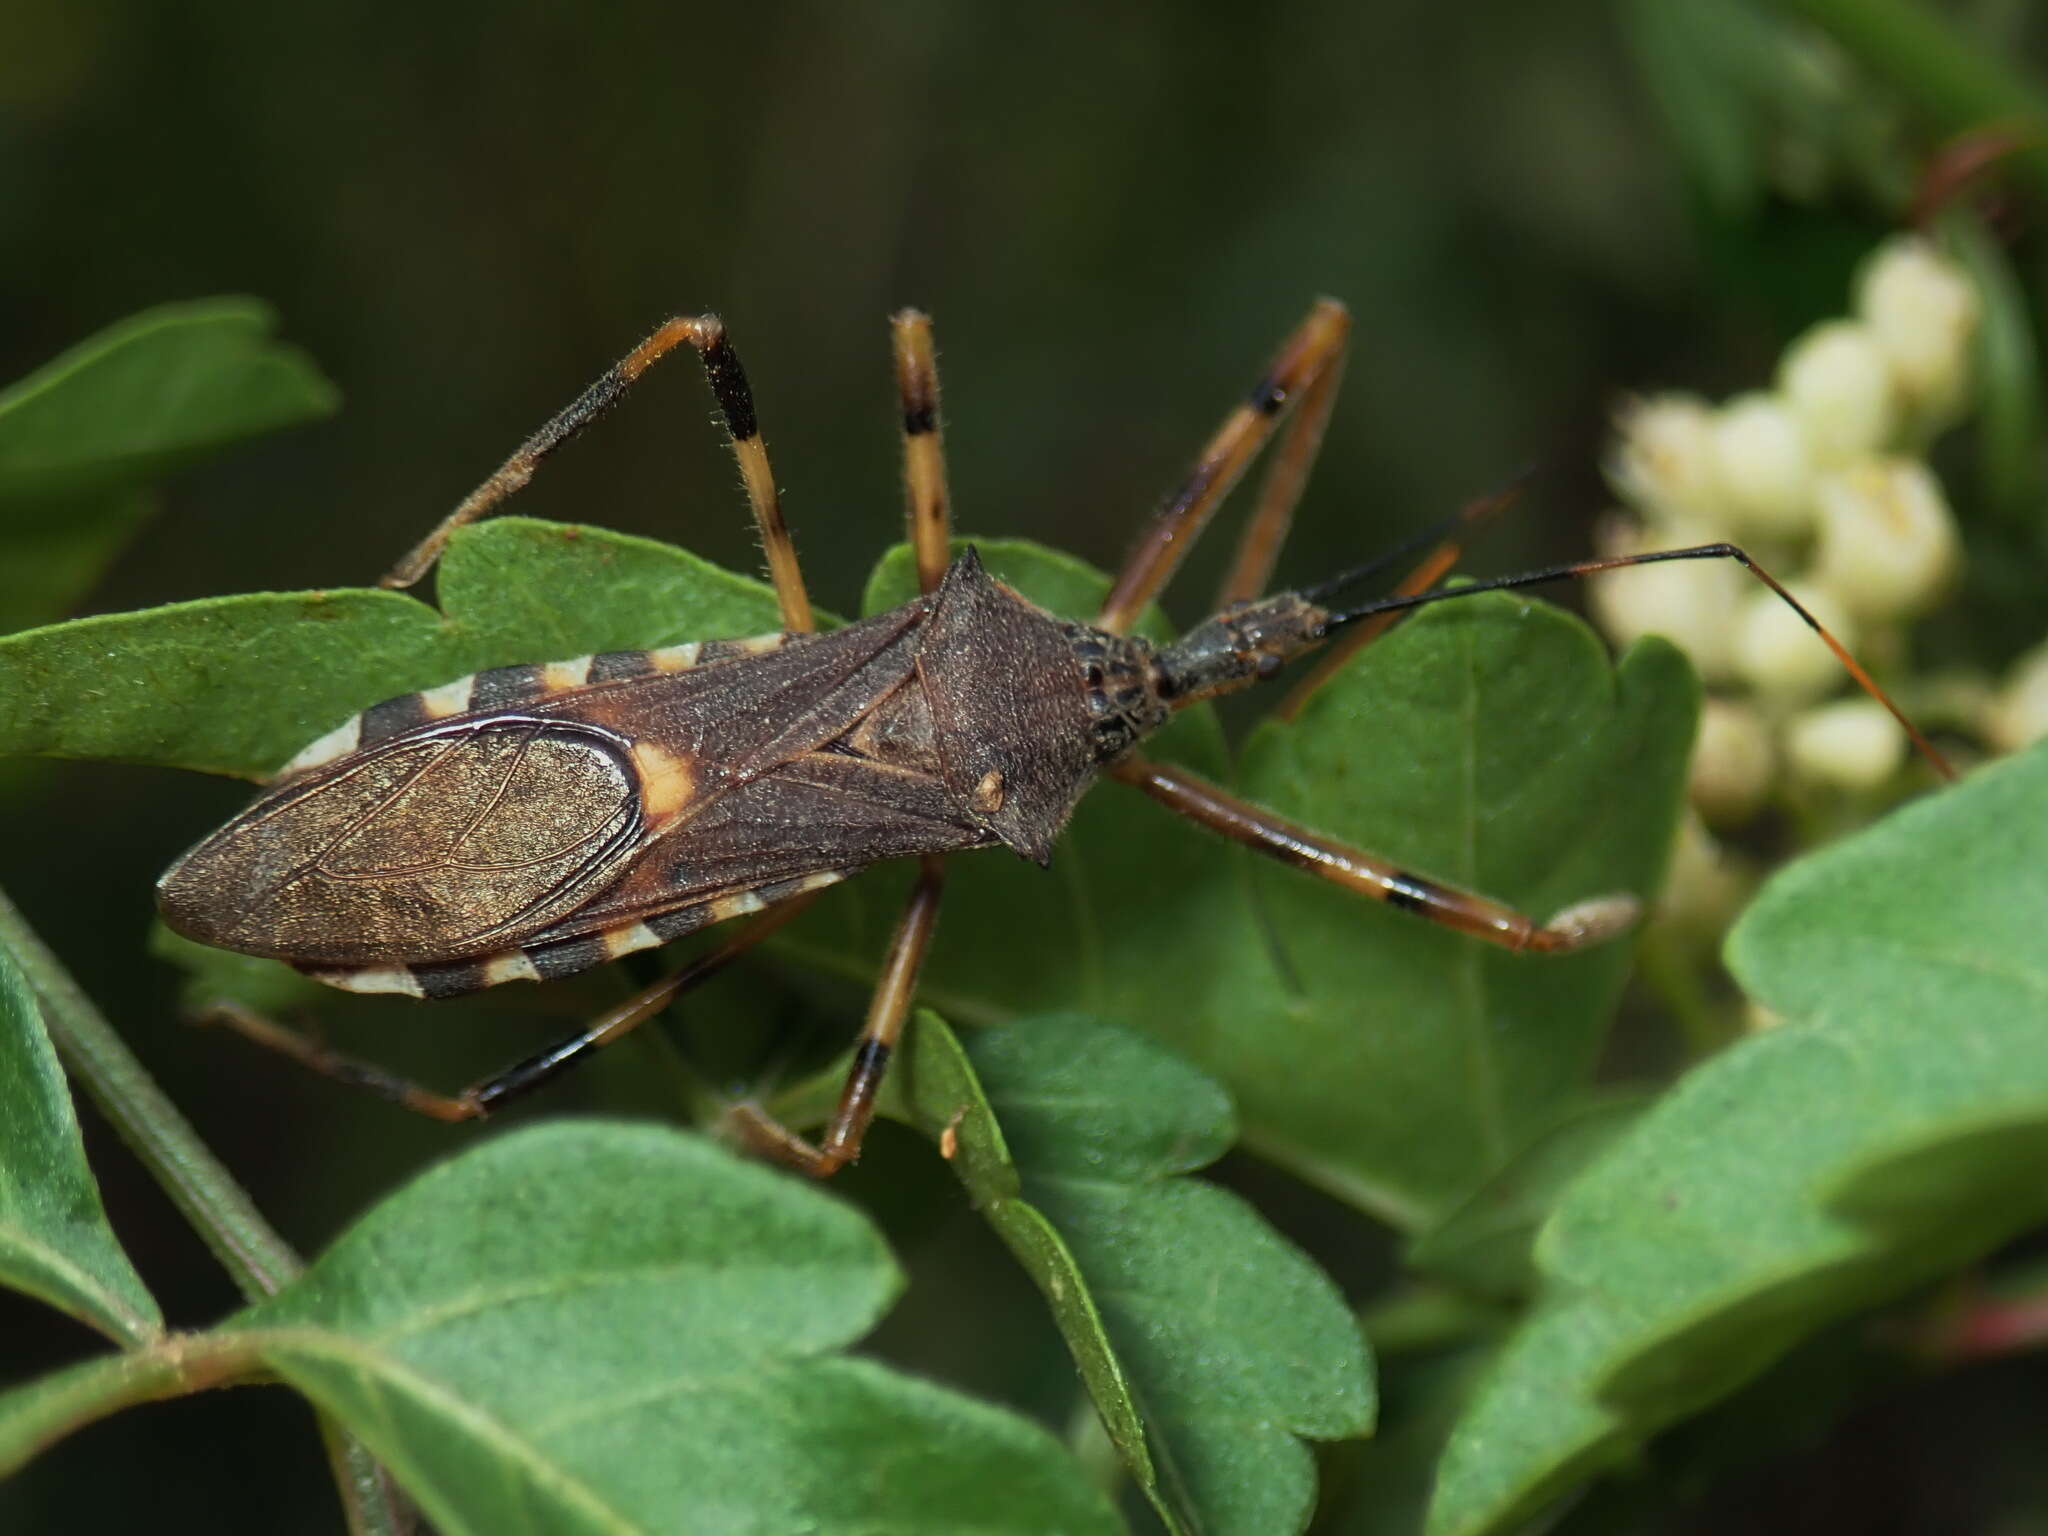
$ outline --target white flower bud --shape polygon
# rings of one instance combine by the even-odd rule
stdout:
[[[1813,327],[1788,349],[1779,367],[1777,388],[1803,429],[1815,463],[1822,466],[1838,464],[1882,450],[1897,430],[1898,410],[1891,367],[1873,329],[1852,321],[1833,321]]]
[[[1714,414],[1707,402],[1694,395],[1668,393],[1625,401],[1617,411],[1614,423],[1616,439],[1604,468],[1613,490],[1641,513],[1660,520],[1676,516],[1712,517],[1720,506],[1713,432]]]
[[[1967,397],[1971,344],[1980,315],[1980,299],[1966,274],[1924,238],[1900,235],[1883,243],[1865,266],[1858,283],[1856,309],[1876,334],[1904,399],[1923,419],[1936,422],[1954,417]]]
[[[1774,593],[1760,588],[1745,597],[1735,625],[1733,662],[1736,672],[1764,695],[1791,702],[1817,698],[1838,684],[1844,675],[1839,661],[1797,613]],[[1852,653],[1856,638],[1846,611],[1828,592],[1794,581],[1787,588]]]
[[[1812,578],[1861,620],[1878,621],[1910,616],[1929,607],[1953,579],[1960,561],[1960,539],[1939,482],[1922,461],[1902,458],[1871,459],[1822,477],[1817,488],[1819,527]]]
[[[1746,577],[1731,561],[1703,560],[1653,564],[1598,575],[1589,581],[1588,605],[1611,638],[1623,645],[1652,633],[1665,637],[1685,651],[1702,677],[1712,681],[1731,677],[1733,628]],[[1616,516],[1596,531],[1595,546],[1603,556],[1634,554],[1652,549],[1715,542],[1716,534],[1689,523],[1675,522],[1660,526],[1653,537],[1626,519]]]
[[[1759,392],[1736,397],[1721,408],[1714,424],[1716,474],[1729,518],[1739,534],[1777,539],[1798,537],[1811,522],[1811,466],[1808,448],[1799,422],[1776,396]]]
[[[1721,826],[1739,825],[1752,818],[1770,789],[1776,770],[1776,754],[1769,732],[1758,710],[1745,702],[1709,697],[1703,705],[1689,766],[1687,792],[1690,803],[1708,823]]]
[[[1978,730],[1993,707],[1998,685],[1983,672],[1966,665],[1917,671],[1911,681],[1912,715],[1922,727],[1951,728],[1965,731]]]
[[[1754,878],[1741,859],[1715,840],[1696,816],[1688,813],[1680,819],[1665,883],[1652,914],[1652,921],[1662,929],[1684,935],[1713,938],[1727,928],[1741,908]]]
[[[1897,772],[1909,751],[1906,734],[1892,715],[1873,699],[1861,696],[1820,706],[1791,721],[1786,738],[1787,755],[1794,772],[1804,780],[1855,792],[1865,792],[1881,786]]]
[[[1998,752],[2014,752],[2048,736],[2048,643],[2021,656],[2007,672],[1986,714],[1983,731],[1990,745]]]

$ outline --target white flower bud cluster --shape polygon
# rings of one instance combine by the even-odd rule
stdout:
[[[1741,855],[1717,842],[1696,815],[1689,811],[1681,817],[1665,885],[1652,918],[1664,933],[1711,942],[1733,922],[1756,884],[1756,871]]]
[[[1982,726],[1989,746],[2000,752],[2014,752],[2048,737],[2048,642],[2022,656],[2007,673],[1989,703]]]
[[[1791,343],[1769,388],[1720,403],[1677,392],[1630,401],[1619,411],[1606,477],[1632,515],[1602,530],[1598,545],[1606,556],[1729,541],[1750,550],[1852,653],[1902,655],[1903,627],[1943,598],[1960,569],[1960,539],[1941,485],[1923,459],[1926,445],[1965,405],[1980,304],[1975,288],[1960,268],[1920,236],[1899,236],[1879,245],[1857,276],[1852,316],[1818,324]],[[1713,866],[1711,832],[1752,819],[1780,787],[1855,796],[1879,792],[1909,755],[1904,732],[1882,707],[1856,691],[1839,662],[1793,610],[1730,561],[1661,563],[1597,577],[1590,603],[1601,624],[1620,642],[1658,633],[1685,648],[1711,690],[1695,748],[1688,795],[1700,819],[1673,879]],[[2048,733],[2048,646],[1999,696],[2001,740]]]
[[[1966,405],[1969,379],[1968,355],[1980,314],[1978,294],[1963,272],[1928,241],[1904,237],[1881,245],[1859,277],[1857,309],[1885,354],[1902,406],[1928,436],[1958,418]]]

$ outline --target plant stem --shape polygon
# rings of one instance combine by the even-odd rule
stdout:
[[[1916,0],[1776,0],[1782,10],[1801,16],[1822,29],[1863,67],[1895,89],[1944,132],[1957,133],[2021,120],[2048,135],[2048,97],[1996,53],[1972,40],[1947,19]],[[2048,195],[2048,142],[2034,142],[2016,153],[2042,195]]]
[[[4,892],[0,890],[0,943],[9,947],[40,1000],[54,1044],[90,1097],[220,1260],[246,1298],[256,1300],[272,1294],[304,1269],[301,1261],[157,1085],[63,965],[37,935]],[[359,1442],[321,1415],[322,1433],[352,1536],[400,1536],[412,1526],[396,1505],[386,1474]],[[166,1396],[193,1389],[170,1384],[154,1395]],[[128,1357],[103,1363],[113,1373]]]
[[[252,1378],[264,1369],[252,1335],[229,1333],[217,1335],[171,1335],[141,1349],[93,1359],[9,1392],[0,1402],[0,1478],[11,1474],[44,1449],[70,1433],[126,1407],[182,1396]]]
[[[413,1536],[417,1529],[417,1516],[384,1468],[364,1444],[325,1412],[318,1412],[317,1420],[331,1471],[337,1484],[350,1536]]]

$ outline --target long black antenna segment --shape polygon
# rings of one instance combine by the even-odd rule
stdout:
[[[1683,560],[1728,559],[1739,563],[1787,604],[1826,645],[1861,688],[1884,707],[1905,730],[1918,751],[1948,780],[1958,777],[1948,761],[1845,648],[1786,587],[1735,544],[1719,543],[1557,565],[1419,594],[1393,596],[1370,601],[1331,616],[1325,630],[1332,634],[1355,622],[1381,614],[1397,613],[1446,600],[1566,580],[1573,580],[1628,567]],[[1365,567],[1303,591],[1302,596],[1319,605],[1365,574]]]

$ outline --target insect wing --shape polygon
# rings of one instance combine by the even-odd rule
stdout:
[[[613,733],[579,722],[498,714],[415,732],[288,783],[191,851],[165,875],[158,894],[171,927],[200,942],[322,966],[375,965],[423,954],[458,956],[502,948],[506,932],[542,926],[601,888],[631,856],[640,836],[640,805],[627,744]]]
[[[175,865],[159,885],[159,903],[171,927],[203,943],[288,960],[340,985],[403,991],[425,970],[446,974],[448,993],[515,977],[562,974],[753,907],[745,892],[780,889],[882,857],[972,835],[944,822],[943,794],[933,782],[914,783],[939,805],[863,806],[860,793],[800,809],[773,791],[778,770],[852,728],[910,679],[920,604],[824,636],[768,636],[499,669],[380,703],[310,746],[273,791]],[[683,846],[705,813],[711,846],[737,813],[757,842],[750,858]],[[876,840],[822,836],[820,823],[864,822],[863,811],[916,824]]]

